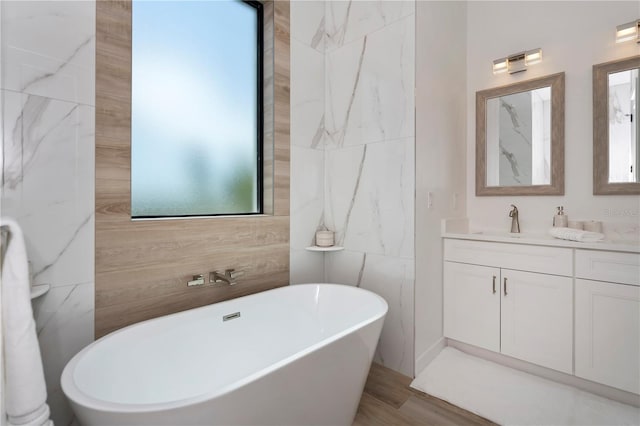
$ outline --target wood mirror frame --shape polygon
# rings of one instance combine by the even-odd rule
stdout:
[[[593,66],[593,195],[629,195],[640,194],[640,182],[623,182],[609,183],[609,118],[608,113],[609,109],[608,100],[609,96],[608,85],[608,74],[640,67],[640,55],[620,60],[599,64]]]
[[[476,196],[517,195],[564,195],[564,136],[565,120],[564,116],[565,92],[565,73],[558,73],[552,75],[499,87],[476,92]],[[551,86],[551,179],[549,185],[511,186],[487,186],[486,153],[486,104],[489,99],[502,96],[542,88]]]

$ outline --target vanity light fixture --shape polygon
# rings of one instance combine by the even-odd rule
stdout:
[[[526,71],[528,65],[536,64],[542,61],[542,49],[540,48],[530,50],[517,53],[504,58],[501,58],[493,61],[493,74],[499,74],[507,71],[511,74]]]
[[[620,25],[616,26],[616,43],[620,43],[632,40],[636,40],[637,43],[640,43],[640,19],[634,21]]]

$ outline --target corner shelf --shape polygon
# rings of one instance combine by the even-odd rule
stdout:
[[[30,298],[33,300],[45,294],[49,291],[51,285],[47,284],[43,284],[41,285],[33,285],[31,288],[31,293]]]
[[[306,250],[310,251],[319,252],[331,252],[344,250],[344,247],[338,246],[323,247],[315,246],[311,246],[306,248]]]

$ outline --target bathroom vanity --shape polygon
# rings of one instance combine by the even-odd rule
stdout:
[[[444,337],[629,392],[640,394],[640,246],[622,242],[582,243],[560,240],[545,236],[528,236],[482,233],[444,233]]]

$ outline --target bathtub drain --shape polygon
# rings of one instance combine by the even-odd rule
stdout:
[[[226,321],[238,318],[241,316],[240,312],[237,312],[223,316],[223,322]]]

